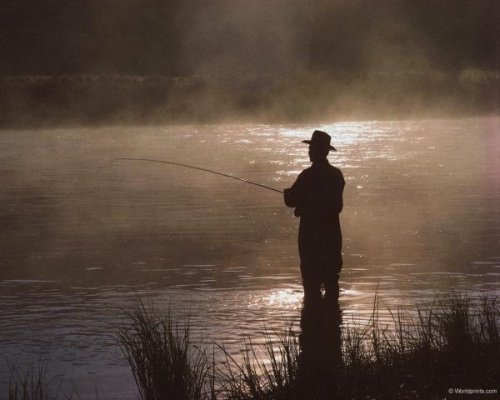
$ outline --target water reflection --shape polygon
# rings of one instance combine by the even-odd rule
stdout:
[[[437,292],[460,288],[474,293],[499,290],[500,179],[498,118],[469,120],[360,122],[301,126],[244,125],[41,130],[0,132],[0,220],[3,228],[0,237],[0,343],[2,350],[0,386],[8,384],[7,360],[21,364],[40,353],[50,361],[54,372],[75,383],[82,398],[93,396],[95,383],[102,397],[130,398],[131,377],[110,335],[122,310],[132,306],[137,295],[152,300],[159,310],[190,311],[194,334],[226,345],[237,354],[245,337],[264,336],[265,327],[279,330],[299,323],[302,293],[296,243],[297,222],[282,204],[282,196],[218,177],[148,165],[120,165],[109,161],[119,156],[185,161],[275,187],[288,187],[298,172],[308,165],[307,150],[296,143],[317,127],[331,133],[340,149],[333,162],[341,167],[346,178],[345,209],[341,217],[344,230],[344,266],[340,279],[343,322],[362,324],[369,320],[375,292],[389,306],[412,307],[432,302]],[[314,315],[309,319],[320,326],[327,324],[328,317]],[[380,313],[381,322],[391,316]]]
[[[300,324],[301,332],[299,338],[300,349],[298,379],[298,387],[310,398],[321,400],[332,399],[337,391],[338,375],[337,371],[342,362],[342,353],[341,332],[342,316],[340,306],[337,298],[323,299],[319,302],[311,303],[305,302],[302,310]]]

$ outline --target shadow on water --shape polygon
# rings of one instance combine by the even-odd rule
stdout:
[[[153,165],[114,165],[95,174],[95,168],[113,157],[122,156],[183,160],[283,188],[308,164],[306,149],[298,147],[297,140],[312,130],[310,126],[235,125],[229,126],[77,129],[5,131],[0,136],[3,190],[0,207],[5,233],[0,240],[0,311],[2,354],[18,364],[29,363],[34,349],[41,349],[56,373],[74,381],[84,399],[93,395],[95,381],[103,397],[130,398],[131,377],[126,364],[112,355],[116,347],[109,334],[122,309],[130,308],[136,293],[153,299],[165,311],[169,303],[175,311],[185,309],[186,298],[191,301],[193,332],[227,344],[232,352],[239,352],[244,334],[260,335],[263,325],[282,329],[300,308],[298,275],[295,239],[297,222],[282,205],[278,195],[188,171],[158,168]],[[431,304],[435,293],[455,288],[476,295],[498,288],[500,269],[498,251],[499,213],[498,117],[456,120],[361,122],[327,124],[320,128],[332,133],[339,150],[334,162],[344,171],[347,183],[341,224],[345,227],[342,280],[343,334],[349,331],[351,321],[363,325],[371,318],[372,293],[377,290],[392,308]],[[313,344],[322,342],[327,335],[329,317],[315,309],[304,312],[301,363],[325,356],[325,346],[306,345],[308,336]],[[0,366],[0,388],[8,384],[8,371],[4,359]],[[320,367],[313,363],[311,374],[321,374]],[[391,323],[390,314],[382,313],[383,323]]]
[[[341,331],[342,315],[337,294],[336,298],[322,299],[314,303],[310,302],[305,302],[301,312],[301,319],[300,323],[301,331],[299,338],[300,352],[298,363],[298,377],[299,398],[318,399],[332,399],[338,391],[338,376],[342,361]]]

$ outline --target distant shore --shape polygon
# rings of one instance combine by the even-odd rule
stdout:
[[[0,77],[0,129],[75,126],[182,123],[216,123],[230,121],[248,121],[272,123],[340,119],[377,119],[431,117],[498,114],[500,110],[500,77],[495,72],[469,71],[453,74],[422,72],[382,72],[368,74],[347,72],[331,74],[321,72],[286,76],[271,75],[167,77],[108,75],[16,76]]]

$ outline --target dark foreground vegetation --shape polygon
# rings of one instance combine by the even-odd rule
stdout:
[[[142,400],[210,400],[221,399],[244,400],[401,399],[451,399],[464,397],[458,392],[463,389],[480,389],[491,392],[484,394],[466,394],[467,399],[497,398],[500,379],[500,333],[500,311],[496,296],[478,299],[456,294],[437,298],[432,306],[414,311],[389,310],[390,319],[381,320],[379,301],[375,301],[373,313],[369,323],[364,326],[345,324],[338,331],[334,323],[329,330],[324,318],[328,314],[337,322],[335,314],[324,313],[314,321],[317,331],[308,345],[306,341],[305,314],[302,315],[300,334],[290,329],[273,339],[271,334],[260,347],[248,342],[241,358],[231,355],[223,346],[214,346],[224,354],[225,362],[215,362],[210,347],[196,346],[190,341],[189,324],[179,325],[169,316],[160,316],[152,308],[139,303],[137,309],[128,313],[128,323],[118,330],[117,340],[132,370]],[[31,367],[25,374],[13,373],[8,399],[47,399],[46,370],[44,365],[38,371]],[[336,333],[340,335],[338,352],[329,350],[328,342],[337,347]],[[310,347],[322,346],[315,350]]]

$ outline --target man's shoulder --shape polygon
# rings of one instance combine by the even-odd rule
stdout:
[[[306,168],[299,173],[298,178],[302,179],[306,178],[310,176],[314,173],[314,169],[313,171],[312,166],[311,166],[307,168]]]
[[[344,182],[344,179],[342,171],[341,172],[340,168],[334,166],[330,164],[329,165],[329,172],[334,179]]]
[[[320,166],[311,166],[305,169],[299,174],[298,178],[303,179],[308,179],[312,178],[316,176],[325,176],[325,172],[330,176],[334,178],[343,180],[343,173],[339,168],[332,165],[328,163]]]
[[[327,173],[338,175],[342,175],[342,171],[337,167],[329,163],[324,163],[326,164],[321,165],[321,170],[325,171],[325,170],[329,172]]]
[[[342,171],[340,170],[341,169],[330,164],[328,164],[330,170],[334,171],[335,173],[342,174]]]
[[[301,171],[299,175],[306,175],[310,174],[314,171],[313,166],[310,166]]]

